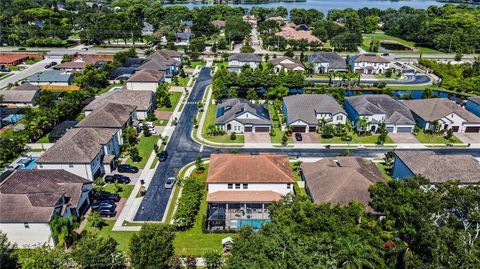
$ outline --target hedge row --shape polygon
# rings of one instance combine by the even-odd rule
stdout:
[[[205,185],[201,182],[193,178],[187,178],[182,181],[183,188],[182,189],[182,194],[178,202],[178,206],[174,218],[174,222],[178,229],[183,230],[190,228],[194,225],[196,215],[197,215],[205,189]]]

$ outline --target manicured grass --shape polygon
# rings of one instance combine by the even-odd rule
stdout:
[[[446,139],[443,135],[431,135],[422,131],[420,131],[416,136],[417,139],[422,143],[442,144],[453,143],[463,143],[457,137],[453,135],[450,139]]]
[[[296,195],[302,196],[306,196],[307,194],[305,188],[301,188],[298,183],[298,181],[303,181],[303,180],[300,174],[300,166],[295,163],[297,162],[290,163],[290,164],[292,168],[292,174],[295,181],[294,186],[294,190]]]
[[[196,66],[204,66],[205,64],[205,62],[201,60],[197,60],[199,61],[191,61],[191,65],[190,63],[189,67],[194,68],[196,68]]]
[[[375,144],[377,141],[379,135],[359,135],[353,132],[349,132],[349,135],[352,137],[352,141],[344,141],[340,138],[342,137],[324,138],[320,137],[320,142],[324,144],[349,144],[347,143],[354,144]],[[394,143],[392,139],[391,138],[387,136],[385,143],[386,144]]]
[[[8,77],[13,75],[13,73],[0,73],[0,80],[2,80]]]
[[[174,111],[175,108],[178,103],[179,102],[182,95],[182,93],[180,92],[171,92],[169,93],[170,95],[171,107],[164,107],[158,108],[162,111]]]
[[[183,77],[178,76],[178,85],[174,85],[177,86],[187,87],[187,85],[190,79],[189,77],[181,78]]]
[[[96,94],[99,95],[100,95],[111,90],[112,88],[121,86],[124,84],[119,83],[116,83],[112,84],[106,87]]]
[[[216,136],[212,136],[207,134],[207,127],[210,125],[214,124],[216,115],[216,111],[217,107],[215,104],[210,104],[207,109],[205,121],[203,125],[202,132],[202,136],[206,139],[212,142],[223,143],[244,143],[244,135],[240,134],[236,134],[236,140],[231,140],[230,138],[230,134],[220,135]]]
[[[376,162],[375,164],[377,167],[381,172],[387,180],[393,180],[393,179],[387,170],[388,169],[384,162]]]
[[[215,66],[218,66],[218,69],[225,68],[229,67],[228,66],[228,62],[226,61],[216,61],[212,64]]]
[[[160,120],[158,119],[152,122],[154,126],[166,126],[168,122],[168,120]]]
[[[117,248],[119,250],[124,252],[128,252],[129,250],[129,246],[131,238],[135,232],[131,231],[112,231],[112,229],[115,223],[115,220],[105,220],[106,226],[102,227],[102,229],[98,230],[92,227],[90,221],[88,221],[85,228],[87,231],[91,231],[96,230],[102,235],[108,237],[112,237],[118,243]]]
[[[128,198],[133,190],[134,186],[135,185],[129,185],[117,184],[117,186],[115,184],[105,184],[105,185],[101,187],[103,192],[104,191],[113,193],[117,193],[119,194],[121,198]],[[120,186],[121,190],[119,193],[117,187],[118,186],[119,188]]]
[[[270,136],[272,145],[273,144],[281,144],[284,131],[282,131],[280,127],[281,125],[279,114],[277,112],[275,108],[272,104],[269,104],[268,107],[269,113],[272,120],[273,130],[272,135]],[[293,138],[289,136],[288,144],[293,143]]]
[[[50,143],[49,136],[49,134],[47,134],[45,135],[36,141],[36,143]]]
[[[149,157],[153,150],[154,146],[158,141],[159,140],[159,136],[157,135],[153,135],[148,137],[142,136],[139,141],[137,146],[138,148],[141,159],[139,162],[134,162],[129,158],[126,163],[138,167],[139,169],[143,169]]]
[[[418,50],[418,52],[429,53],[438,53],[439,51],[429,48],[417,46],[415,46],[415,42],[408,41],[400,38],[388,35],[381,31],[378,31],[372,34],[363,34],[363,37],[362,48],[368,51],[369,49],[370,42],[373,40],[377,41],[381,41],[380,42],[384,40],[393,41],[403,44],[407,46],[416,47]],[[404,52],[412,53],[412,51],[406,51]]]
[[[38,58],[32,58],[34,59],[29,59],[24,62],[25,64],[30,65],[31,65],[40,61],[40,59]]]

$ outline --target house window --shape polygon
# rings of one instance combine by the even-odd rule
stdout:
[[[228,184],[228,189],[233,189],[233,184]]]
[[[291,184],[287,184],[287,189],[291,189]]]
[[[235,184],[235,189],[240,189],[240,184]]]
[[[25,222],[24,225],[25,229],[29,229],[30,227],[28,222]]]
[[[337,115],[337,120],[340,120],[338,121],[343,120],[343,116],[339,115],[338,117]]]
[[[243,189],[248,189],[248,184],[243,184]]]
[[[75,166],[73,164],[69,164],[69,168],[73,168]]]
[[[43,165],[39,165],[39,168],[43,168]]]

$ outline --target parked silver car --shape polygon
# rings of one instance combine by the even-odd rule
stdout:
[[[176,182],[176,178],[172,177],[169,177],[165,183],[165,185],[164,185],[166,189],[170,189],[174,187],[172,186],[174,186]]]

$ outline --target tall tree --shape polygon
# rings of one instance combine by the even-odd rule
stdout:
[[[105,237],[96,232],[87,232],[75,245],[72,254],[73,259],[83,268],[100,269],[110,269],[125,268],[125,259],[122,252],[115,250],[118,244],[112,237]]]
[[[152,268],[166,269],[169,268],[168,263],[170,259],[174,254],[174,250],[173,241],[175,236],[173,226],[162,224],[144,224],[140,232],[133,235],[130,243],[131,261],[132,265],[136,268],[143,268],[147,269]]]

